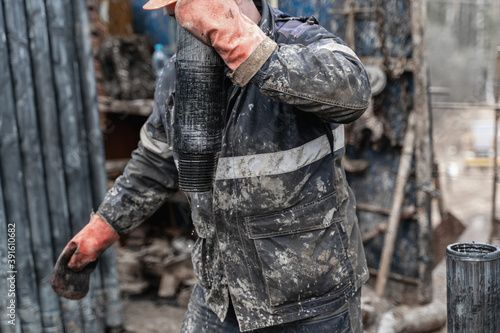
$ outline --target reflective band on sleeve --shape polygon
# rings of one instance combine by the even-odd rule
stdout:
[[[165,159],[172,157],[172,152],[168,144],[162,141],[157,140],[151,137],[148,133],[146,128],[146,124],[142,126],[140,132],[140,136],[141,142],[145,148],[159,156]]]
[[[252,177],[278,175],[294,171],[320,160],[332,152],[331,150],[327,135],[324,135],[320,137],[294,149],[278,152],[244,156],[219,158],[215,180],[234,179]],[[344,148],[344,125],[340,125],[332,131],[334,138],[334,151]]]
[[[309,47],[315,50],[319,50],[324,49],[334,52],[340,52],[348,55],[354,58],[358,59],[357,55],[349,47],[335,42],[331,40],[327,40],[320,41],[316,43],[311,44]]]

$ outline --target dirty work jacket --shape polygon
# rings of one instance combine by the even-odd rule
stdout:
[[[207,303],[222,320],[225,316],[230,297],[242,332],[298,320],[335,310],[358,290],[368,277],[366,264],[355,212],[355,201],[346,181],[342,160],[345,151],[343,125],[358,118],[366,108],[370,97],[370,89],[366,73],[360,61],[342,41],[320,26],[314,19],[291,18],[261,2],[259,8],[262,14],[261,29],[278,45],[269,58],[246,86],[234,86],[229,79],[225,82],[226,102],[225,126],[220,154],[212,192],[189,195],[193,221],[199,237],[193,250],[193,261],[197,277],[205,292]],[[175,71],[173,59],[165,69],[157,88],[155,110],[141,130],[141,141],[122,175],[108,192],[98,211],[120,235],[129,231],[155,212],[177,189],[177,173],[171,148],[172,120],[175,92]]]

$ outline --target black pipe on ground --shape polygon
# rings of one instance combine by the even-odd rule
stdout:
[[[175,101],[173,149],[178,154],[179,186],[184,192],[205,192],[211,189],[220,150],[223,125],[222,115],[225,107],[223,90],[224,68],[224,63],[214,49],[204,44],[178,25],[176,69],[177,80]]]
[[[447,246],[447,324],[449,333],[479,332],[486,333],[495,333],[500,332],[500,248],[494,245],[482,243],[457,243]]]

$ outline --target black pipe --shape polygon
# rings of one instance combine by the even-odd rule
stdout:
[[[222,116],[225,106],[223,89],[224,69],[224,63],[214,49],[204,44],[178,25],[176,65],[176,73],[177,77],[175,103],[173,149],[178,155],[179,185],[182,190],[188,192],[205,192],[211,190],[220,149],[223,124]]]
[[[494,245],[479,243],[458,243],[447,246],[447,315],[448,333],[455,333],[472,332],[493,333],[500,332],[500,248]]]

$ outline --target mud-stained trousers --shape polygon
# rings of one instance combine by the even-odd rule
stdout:
[[[361,309],[360,302],[361,290],[358,290],[356,294],[347,302],[333,313],[328,313],[298,321],[251,331],[255,333],[359,333],[363,333]],[[181,331],[183,333],[236,333],[240,332],[233,307],[230,305],[228,313],[224,322],[221,322],[214,312],[206,305],[203,290],[199,285],[196,285],[193,291],[184,320]]]

